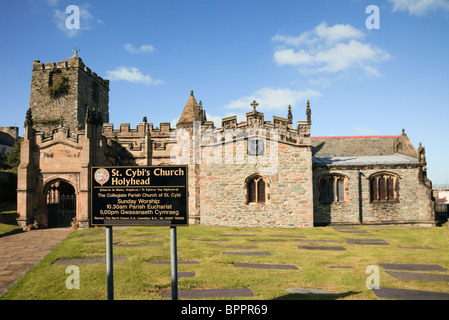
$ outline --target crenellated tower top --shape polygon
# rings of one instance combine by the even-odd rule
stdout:
[[[36,131],[40,131],[49,134],[53,128],[59,125],[62,118],[65,127],[72,131],[76,131],[84,129],[86,113],[89,108],[99,110],[104,123],[109,122],[109,80],[102,78],[86,66],[76,52],[74,55],[63,61],[42,63],[38,60],[33,60],[33,67],[31,84],[30,105],[33,127]]]

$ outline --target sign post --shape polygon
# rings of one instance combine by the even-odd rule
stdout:
[[[177,233],[176,226],[171,226],[170,229],[171,252],[171,274],[172,296],[172,300],[178,300],[178,282],[177,261]]]
[[[152,166],[106,167],[92,167],[91,176],[91,226],[106,226],[107,279],[109,300],[114,300],[113,283],[113,253],[112,226],[170,226],[172,295],[173,300],[178,300],[177,249],[177,226],[188,226],[188,166]]]
[[[107,275],[107,294],[108,300],[114,300],[114,296],[113,275],[113,241],[112,236],[113,232],[112,230],[112,226],[107,226],[106,229],[106,253]]]

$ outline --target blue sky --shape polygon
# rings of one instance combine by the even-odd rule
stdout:
[[[161,122],[176,122],[192,90],[207,112],[208,120],[214,120],[219,125],[222,117],[238,115],[240,121],[244,120],[245,113],[251,111],[250,101],[257,100],[266,120],[272,120],[273,115],[286,117],[289,103],[293,110],[293,121],[304,120],[307,99],[312,104],[312,136],[399,135],[404,127],[415,148],[421,141],[426,149],[429,178],[436,184],[449,183],[448,146],[447,133],[449,90],[449,0],[389,0],[377,1],[347,0],[343,1],[327,0],[304,1],[296,0],[152,0],[144,1],[2,0],[0,4],[0,55],[2,63],[0,78],[1,126],[17,125],[23,134],[23,122],[29,101],[32,61],[36,59],[44,63],[62,61],[71,56],[75,47],[86,65],[102,77],[110,79],[110,123],[130,123],[133,128],[145,115],[156,127]],[[80,30],[66,29],[66,19],[71,15],[65,11],[68,5],[76,5],[80,10]],[[371,22],[373,11],[365,12],[369,4],[379,7],[379,29],[368,29],[366,21]]]

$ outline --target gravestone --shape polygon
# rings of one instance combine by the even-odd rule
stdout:
[[[299,268],[293,265],[289,265],[271,264],[261,264],[241,263],[233,263],[234,268],[235,267],[249,268],[258,269],[264,269],[283,270],[299,270]]]

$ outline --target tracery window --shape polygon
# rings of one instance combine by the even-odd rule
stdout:
[[[389,173],[382,173],[378,174],[370,176],[370,202],[391,202],[398,201],[399,197],[398,196],[399,185],[399,181],[397,176]]]
[[[246,185],[247,197],[246,202],[247,204],[254,203],[258,203],[265,204],[267,200],[267,188],[268,190],[267,182],[265,178],[259,175],[255,175],[250,177],[246,181]]]
[[[331,174],[320,178],[319,183],[319,199],[320,203],[324,204],[337,203],[343,203],[347,201],[347,196],[346,187],[348,179],[346,176],[337,174]]]

